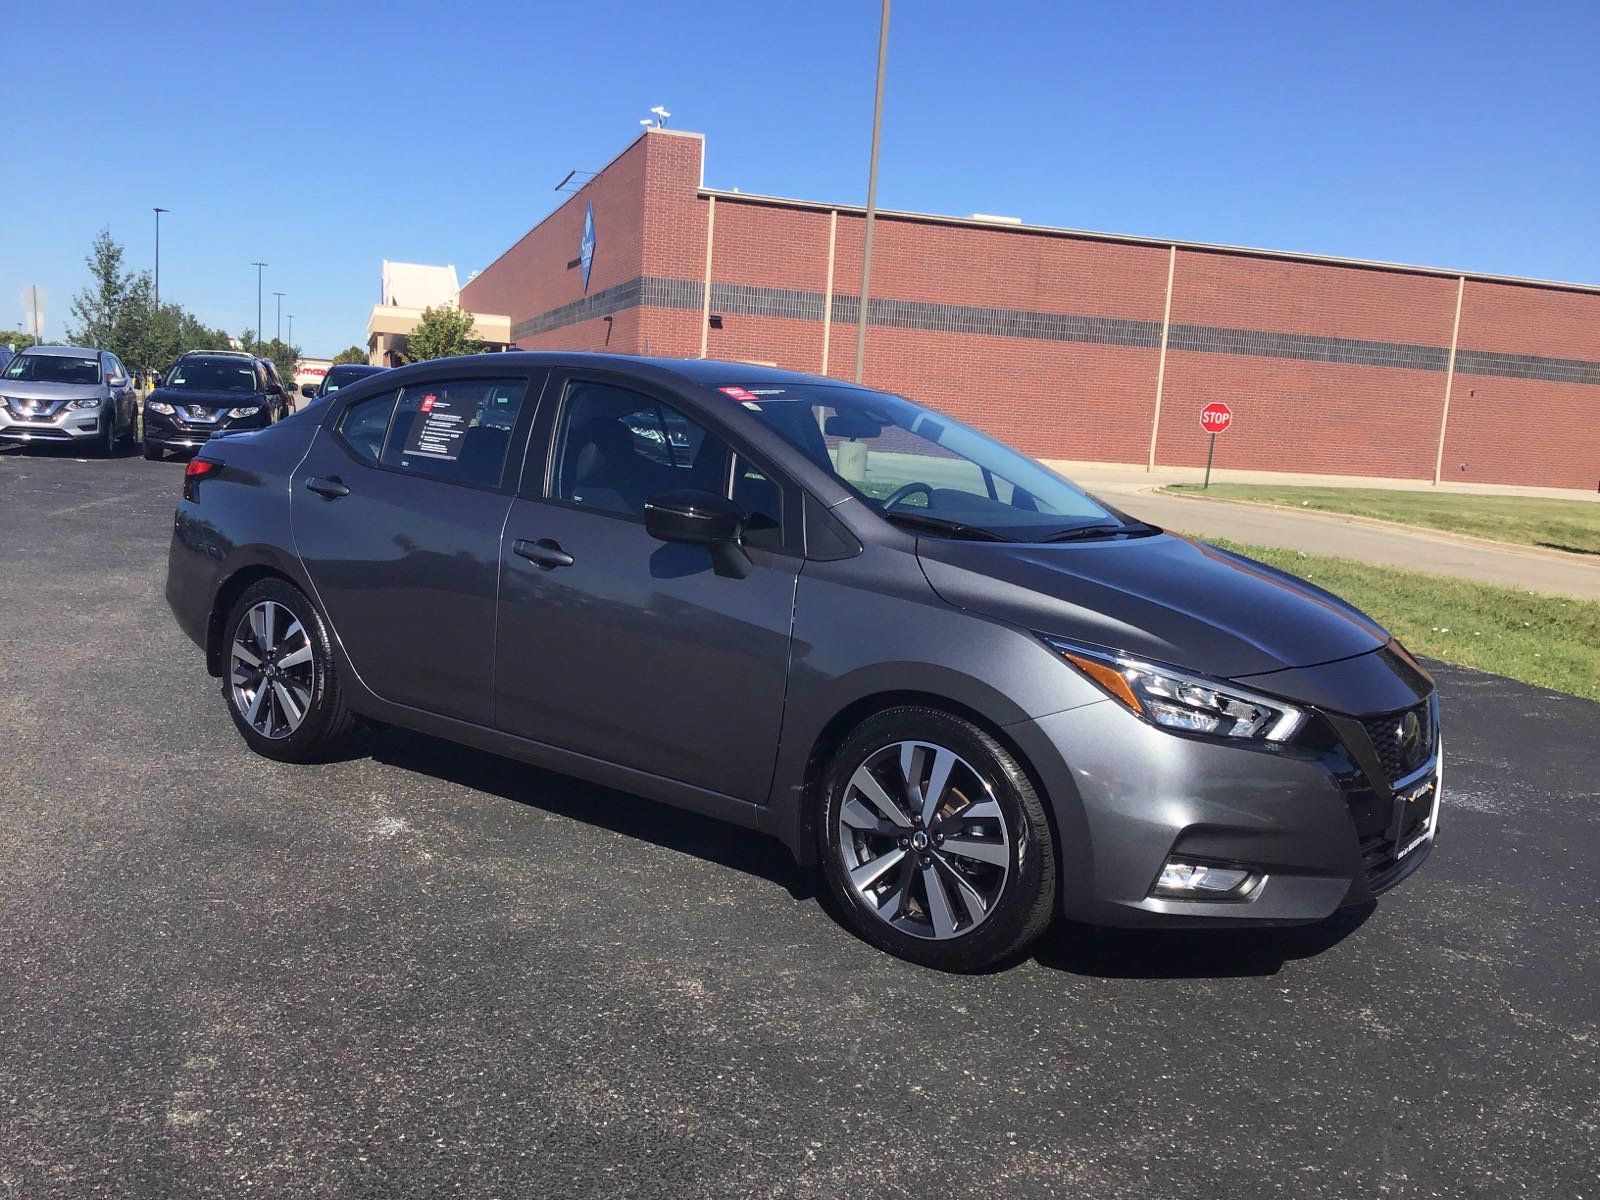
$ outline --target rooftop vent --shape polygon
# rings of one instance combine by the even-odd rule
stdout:
[[[1019,225],[1023,224],[1022,218],[1017,216],[998,215],[983,213],[971,213],[967,219],[972,220],[1011,225]]]

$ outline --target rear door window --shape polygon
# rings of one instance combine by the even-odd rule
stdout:
[[[526,379],[449,379],[410,385],[401,392],[391,429],[380,458],[381,465],[402,471],[482,487],[500,487],[511,442],[527,389]]]

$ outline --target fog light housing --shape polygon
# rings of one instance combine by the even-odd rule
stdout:
[[[1260,878],[1246,868],[1226,867],[1171,858],[1167,860],[1152,891],[1153,896],[1168,898],[1203,899],[1240,899],[1250,895]]]

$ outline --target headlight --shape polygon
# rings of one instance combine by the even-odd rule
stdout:
[[[1281,743],[1287,741],[1305,720],[1305,711],[1283,701],[1258,694],[1231,682],[1214,680],[1102,650],[1046,638],[1046,643],[1112,697],[1146,720],[1162,728],[1223,738]]]
[[[249,406],[247,407],[239,407],[228,410],[227,416],[230,418],[241,418],[256,415],[262,410],[257,406]]]
[[[70,410],[77,410],[94,409],[100,407],[103,402],[99,399],[80,399],[67,402],[66,408]]]
[[[169,403],[162,401],[148,401],[147,406],[148,410],[163,415],[174,415],[175,411],[174,406]]]

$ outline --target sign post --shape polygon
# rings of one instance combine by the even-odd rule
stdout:
[[[1210,434],[1203,489],[1208,489],[1217,435],[1225,431],[1231,426],[1232,418],[1231,408],[1225,403],[1213,402],[1203,409],[1200,418],[1201,427]]]

